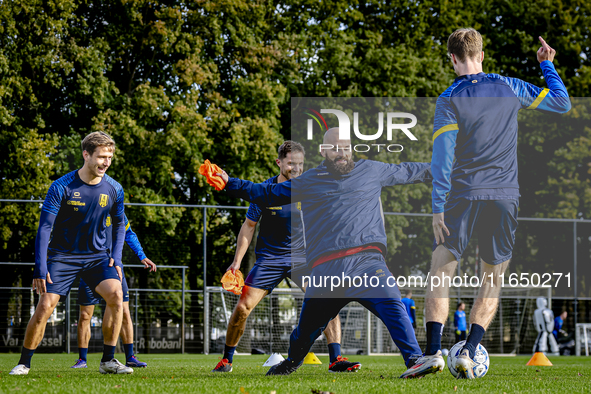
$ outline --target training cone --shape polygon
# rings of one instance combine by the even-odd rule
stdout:
[[[309,352],[306,356],[304,360],[303,364],[323,364],[313,352]]]
[[[284,357],[281,354],[277,353],[273,353],[267,360],[263,365],[263,366],[267,367],[271,367],[276,365],[284,361]]]
[[[540,352],[536,352],[528,362],[526,365],[529,366],[551,366],[553,365],[549,360],[544,353]]]

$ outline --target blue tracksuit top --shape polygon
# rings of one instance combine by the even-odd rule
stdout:
[[[98,255],[107,254],[114,259],[117,265],[121,265],[122,250],[125,236],[124,221],[124,192],[122,186],[107,174],[95,185],[86,184],[80,178],[77,170],[69,173],[53,182],[48,191],[41,210],[41,215],[35,245],[35,263],[34,278],[45,278],[47,274],[47,261],[48,257],[81,263],[89,259],[95,259]],[[110,215],[112,219],[112,237],[107,233],[107,219]]]
[[[360,159],[349,174],[343,175],[329,173],[324,164],[307,171],[297,178],[277,184],[271,183],[256,184],[235,178],[230,178],[225,188],[230,194],[264,207],[284,205],[301,201],[304,221],[306,242],[306,254],[309,265],[323,255],[350,248],[373,244],[379,247],[385,254],[387,241],[380,208],[381,189],[386,186],[423,182],[432,180],[429,163],[412,163],[390,164]]]
[[[475,200],[510,199],[519,197],[517,158],[517,114],[520,109],[534,109],[552,112],[564,113],[570,110],[570,102],[565,86],[550,61],[540,63],[548,88],[543,89],[518,79],[492,74],[481,73],[461,76],[438,98],[436,106],[433,133],[433,150],[432,163],[433,181],[432,204],[433,213],[443,213],[446,197],[449,191],[448,200],[459,197]]]

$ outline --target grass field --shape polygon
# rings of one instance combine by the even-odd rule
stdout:
[[[500,393],[530,392],[575,393],[591,391],[591,358],[581,357],[550,357],[554,367],[525,367],[529,357],[492,357],[490,372],[484,378],[471,381],[459,381],[454,379],[447,369],[442,373],[417,380],[402,380],[397,378],[405,369],[400,356],[353,356],[353,360],[362,362],[363,366],[359,373],[338,374],[328,373],[328,356],[319,356],[324,365],[306,365],[290,376],[265,377],[266,367],[261,367],[268,356],[235,356],[233,373],[214,374],[209,371],[218,363],[219,355],[141,355],[140,359],[149,363],[148,368],[138,369],[131,375],[102,375],[98,372],[99,354],[89,354],[89,368],[84,370],[69,369],[76,359],[77,354],[38,354],[34,356],[31,370],[28,376],[11,376],[7,374],[18,361],[19,354],[0,354],[0,393],[25,392],[52,393],[91,393],[114,392],[137,393],[173,393],[180,392],[203,393],[309,393],[326,391],[334,393],[412,393],[473,392]],[[124,360],[123,355],[117,355],[119,360]]]

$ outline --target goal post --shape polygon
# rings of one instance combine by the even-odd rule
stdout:
[[[591,345],[591,323],[578,323],[576,326],[575,338],[576,344],[575,349],[577,357],[583,355],[582,349],[584,348],[584,355],[589,356]]]
[[[533,314],[536,308],[536,298],[541,297],[548,299],[548,307],[551,308],[551,288],[533,287],[504,287],[501,292],[498,310],[481,343],[492,353],[515,354],[531,354],[537,334],[533,322]],[[282,288],[278,287],[268,296],[264,298],[249,316],[244,334],[237,348],[240,353],[264,352],[270,354],[274,352],[286,353],[289,347],[289,337],[298,322],[304,295],[300,288]],[[341,346],[343,354],[390,354],[398,352],[387,328],[380,320],[358,303],[352,301],[340,311],[342,337]],[[239,297],[218,287],[208,287],[207,296],[209,309],[206,324],[210,340],[209,347],[211,353],[222,353],[224,347],[228,323]],[[450,349],[455,342],[453,315],[459,300],[465,303],[467,319],[478,293],[478,288],[470,287],[451,288],[449,300],[449,317],[445,325],[441,347]],[[425,320],[424,316],[426,287],[401,287],[401,293],[403,297],[407,289],[411,289],[416,305],[417,327],[415,332],[421,349],[426,346]],[[326,340],[322,334],[311,349],[316,353],[327,353]]]

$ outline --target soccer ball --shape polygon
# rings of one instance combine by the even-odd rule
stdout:
[[[448,356],[449,352],[449,350],[444,348],[444,349],[441,350],[442,354],[442,356]]]
[[[485,376],[489,369],[490,359],[487,351],[482,344],[478,344],[475,353],[473,360],[477,365],[473,368],[474,375],[477,379]],[[465,345],[466,341],[460,341],[453,346],[449,352],[447,359],[447,365],[449,370],[454,377],[457,377],[458,373],[455,367],[456,360],[460,353],[463,346]]]

